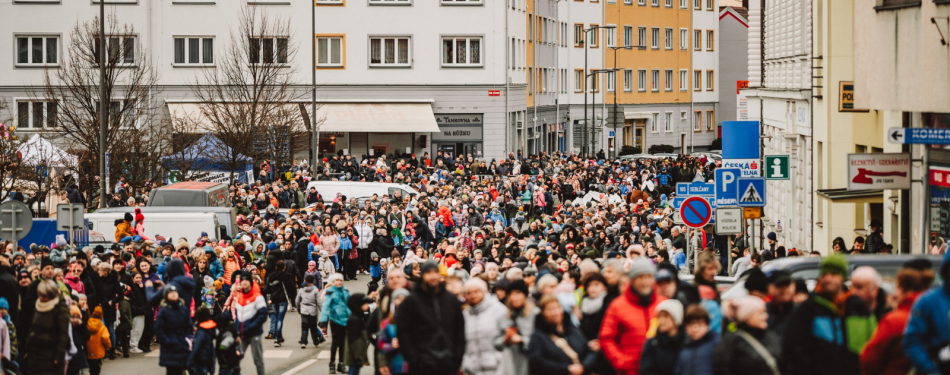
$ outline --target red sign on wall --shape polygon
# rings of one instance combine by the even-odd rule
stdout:
[[[950,188],[950,168],[946,168],[930,166],[930,185],[946,188]]]
[[[488,96],[500,96],[501,92],[500,90],[488,90]]]

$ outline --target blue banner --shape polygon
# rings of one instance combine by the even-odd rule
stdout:
[[[758,121],[723,121],[721,126],[722,130],[722,159],[756,159],[760,158],[760,126]]]

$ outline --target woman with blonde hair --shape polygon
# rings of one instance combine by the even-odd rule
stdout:
[[[64,374],[66,365],[66,353],[71,348],[69,332],[70,320],[69,310],[59,288],[53,281],[45,280],[39,283],[37,287],[37,299],[35,305],[35,312],[23,350],[27,373],[32,374]]]
[[[529,371],[527,350],[530,338],[534,332],[534,325],[539,311],[529,299],[528,288],[524,281],[520,279],[510,283],[506,289],[506,304],[508,312],[504,319],[499,320],[497,333],[493,341],[495,348],[502,352],[501,373],[507,374],[528,375]]]

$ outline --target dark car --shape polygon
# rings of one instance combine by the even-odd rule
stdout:
[[[899,255],[851,255],[847,256],[851,272],[857,267],[870,266],[877,270],[883,280],[882,288],[889,293],[892,293],[895,276],[903,264],[910,260],[924,258],[930,260],[937,278],[934,285],[941,285],[942,281],[939,276],[939,269],[942,259],[941,255],[921,255],[901,254]],[[761,268],[767,275],[776,270],[784,270],[790,273],[793,279],[804,279],[809,290],[813,289],[819,274],[819,264],[821,257],[796,257],[794,258],[781,258],[765,263]],[[746,296],[748,292],[744,285],[747,275],[741,275],[729,289],[722,293],[722,300]]]

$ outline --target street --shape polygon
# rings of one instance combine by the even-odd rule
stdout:
[[[330,340],[315,348],[311,341],[305,349],[301,349],[298,342],[301,330],[299,312],[288,312],[285,317],[283,331],[286,340],[281,348],[275,348],[272,340],[264,340],[264,351],[265,367],[268,374],[289,375],[298,374],[328,374]],[[158,344],[153,344],[151,353],[143,354],[131,354],[129,358],[118,358],[113,361],[105,360],[102,371],[102,375],[124,375],[129,374],[154,375],[165,374],[165,368],[158,366],[160,352]],[[366,284],[369,280],[369,275],[360,275],[358,280],[345,282],[346,288],[352,293],[362,293],[366,291]],[[255,374],[253,358],[249,352],[242,361],[241,367],[244,374]],[[372,374],[371,367],[367,366],[361,369],[361,374]],[[265,323],[265,336],[269,321]]]

